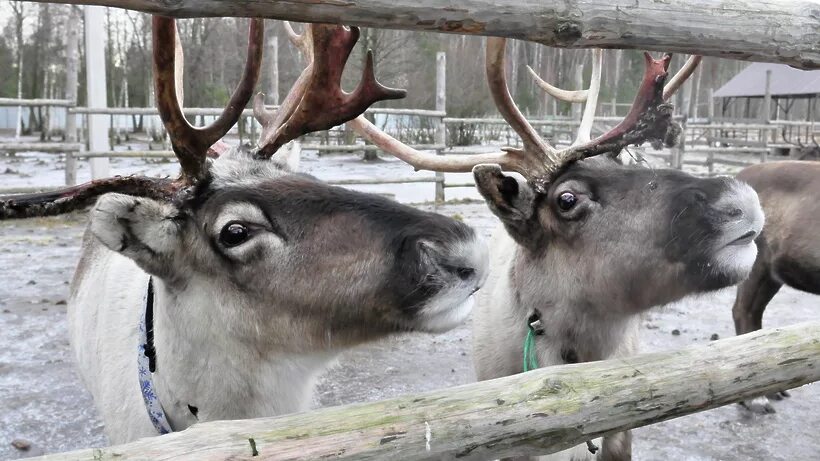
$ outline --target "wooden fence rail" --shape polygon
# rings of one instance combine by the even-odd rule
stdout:
[[[41,106],[46,107],[50,106],[57,107],[72,107],[76,105],[75,101],[60,99],[27,99],[5,98],[0,98],[0,106],[19,106],[32,107]]]
[[[310,412],[252,420],[200,423],[180,432],[121,445],[46,456],[40,460],[128,460],[133,459],[200,460],[234,459],[277,460],[335,459],[340,460],[395,460],[492,459],[500,457],[555,452],[602,435],[643,426],[820,380],[820,321],[774,329],[770,329],[669,352],[645,354],[628,358],[553,367],[479,383],[369,403],[326,408]],[[252,457],[251,439],[259,455]]]
[[[675,149],[670,153],[645,150],[645,154],[663,161],[672,168],[695,167],[706,167],[708,176],[721,173],[715,166],[741,167],[767,161],[769,151],[776,145],[768,143],[769,134],[762,138],[759,133],[774,133],[786,127],[812,131],[814,122],[794,122],[774,120],[768,123],[729,123],[725,122],[684,124],[686,136],[691,137],[685,150]],[[443,104],[436,110],[389,108],[372,108],[367,113],[404,116],[415,116],[427,118],[435,129],[435,144],[413,144],[413,148],[451,154],[468,154],[486,152],[486,148],[454,148],[448,144],[451,140],[447,135],[447,130],[459,125],[489,126],[500,125],[506,127],[506,122],[499,118],[463,118],[447,117]],[[173,154],[164,144],[160,150],[117,151],[113,150],[83,151],[82,145],[74,143],[0,143],[0,153],[35,151],[66,155],[66,185],[76,184],[77,159],[114,158],[174,158]],[[156,108],[100,108],[74,107],[71,100],[24,100],[0,98],[0,104],[35,106],[39,105],[66,106],[70,117],[80,117],[95,114],[110,115],[158,115]],[[546,134],[559,144],[567,141],[566,135],[580,123],[569,117],[529,120],[533,126],[547,130]],[[375,145],[356,143],[348,144],[303,144],[302,149],[318,151],[322,156],[331,153],[370,152],[378,150]],[[436,201],[445,201],[445,189],[474,186],[472,182],[446,182],[444,175],[437,175],[434,185]],[[508,128],[501,131],[490,131],[490,136],[497,136],[499,141],[513,145],[518,142],[518,137]],[[185,108],[186,114],[196,116],[215,116],[221,113],[221,108]],[[621,121],[620,117],[600,116],[595,118],[599,130]],[[367,184],[394,184],[402,182],[391,179],[375,180]],[[756,155],[757,159],[730,157],[738,154]],[[730,147],[715,146],[716,140],[726,140]],[[444,82],[443,68],[437,75],[437,82]],[[1,190],[3,194],[15,193],[19,188]],[[252,118],[252,110],[245,109],[243,116]],[[731,133],[740,133],[739,138],[731,137]],[[687,157],[689,153],[703,158]],[[750,132],[756,133],[748,140]],[[676,120],[683,122],[679,115]],[[251,135],[255,127],[251,125]]]
[[[56,3],[74,3],[112,6],[177,17],[231,16],[248,17],[253,16],[307,22],[320,22],[382,28],[391,28],[464,34],[504,36],[534,41],[552,46],[576,48],[626,48],[678,52],[768,62],[779,62],[806,69],[820,68],[820,50],[817,33],[817,3],[812,0],[769,1],[759,0],[693,0],[663,3],[662,7],[652,3],[629,0],[526,0],[448,0],[369,0],[347,1],[323,0],[182,0],[168,1],[146,0],[38,0]]]

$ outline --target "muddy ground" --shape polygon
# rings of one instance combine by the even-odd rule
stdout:
[[[74,373],[67,337],[66,305],[68,285],[77,259],[85,216],[79,213],[68,217],[0,223],[0,420],[0,460],[106,444],[101,423],[97,418],[90,398]],[[820,449],[815,445],[820,424],[820,385],[809,385],[793,391],[792,398],[775,403],[777,414],[756,416],[734,405],[635,430],[635,460],[820,460]],[[416,334],[399,336],[345,353],[337,366],[327,373],[317,391],[316,407],[374,400],[472,382],[469,323],[438,336]],[[645,317],[642,335],[642,351],[666,350],[710,341],[712,336],[726,337],[732,335],[731,307],[735,289],[726,289],[714,294],[690,299],[654,310]],[[59,184],[62,178],[61,165],[48,156],[0,157],[0,183],[1,187]],[[367,165],[350,156],[319,160],[308,154],[304,168],[322,178],[384,176],[409,176],[410,169],[394,161]],[[774,299],[767,310],[764,325],[774,327],[815,319],[820,315],[820,298],[785,288]],[[481,203],[459,203],[437,208],[442,214],[460,217],[488,237],[496,222]],[[432,184],[372,186],[363,189],[393,194],[401,201],[421,202],[432,199]],[[114,173],[173,172],[174,164],[121,161],[113,165]],[[23,452],[10,445],[15,438],[29,441],[32,448]],[[449,197],[475,197],[474,190],[448,190]],[[83,165],[79,180],[87,178],[87,168]]]

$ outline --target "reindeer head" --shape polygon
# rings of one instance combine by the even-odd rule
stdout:
[[[56,193],[0,198],[0,214],[3,218],[50,215],[82,207],[100,196],[90,214],[90,230],[106,247],[134,261],[140,268],[157,278],[164,291],[157,295],[173,300],[201,300],[203,304],[221,306],[208,315],[238,336],[246,336],[262,351],[267,343],[304,353],[305,347],[326,348],[348,345],[397,330],[442,331],[456,326],[470,313],[471,297],[486,277],[486,250],[469,227],[452,219],[407,207],[384,198],[331,186],[293,170],[289,161],[276,151],[287,142],[309,132],[327,129],[358,115],[376,101],[404,96],[403,91],[385,88],[375,80],[371,59],[365,68],[363,82],[349,95],[340,88],[341,72],[359,34],[357,29],[315,24],[308,29],[313,58],[275,115],[266,111],[260,94],[255,104],[255,115],[263,126],[258,148],[250,155],[228,148],[219,140],[237,120],[251,95],[259,72],[263,32],[261,19],[251,21],[248,57],[242,79],[223,114],[208,128],[192,128],[181,111],[179,51],[174,20],[155,16],[153,21],[155,85],[159,110],[182,168],[181,176],[174,180],[134,177],[100,180]]]
[[[505,39],[487,38],[486,70],[490,89],[498,110],[522,139],[522,148],[505,148],[503,153],[468,156],[427,156],[397,142],[360,117],[353,122],[357,130],[376,144],[419,169],[455,172],[473,171],[477,188],[518,246],[520,264],[513,272],[525,303],[573,302],[612,310],[633,312],[677,299],[687,294],[716,289],[738,282],[747,275],[756,256],[754,237],[762,229],[762,213],[755,192],[745,184],[726,178],[700,179],[676,170],[661,170],[622,165],[616,157],[625,146],[647,142],[659,145],[672,145],[679,130],[671,123],[672,107],[665,102],[694,70],[700,57],[693,57],[665,87],[670,56],[657,60],[645,53],[646,71],[630,111],[621,123],[594,140],[590,135],[600,84],[602,51],[595,50],[590,90],[563,91],[542,81],[538,83],[552,95],[570,102],[587,102],[576,141],[567,148],[557,149],[542,139],[517,108],[508,91],[505,74]],[[504,169],[522,176],[504,174]]]

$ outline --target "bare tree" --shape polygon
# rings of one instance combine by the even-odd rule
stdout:
[[[22,1],[12,1],[11,5],[15,27],[15,56],[17,71],[17,98],[22,99],[23,90],[22,86],[23,76],[23,57],[24,53],[23,28],[25,9]],[[15,131],[15,138],[19,138],[22,130],[22,106],[18,106],[17,121]]]

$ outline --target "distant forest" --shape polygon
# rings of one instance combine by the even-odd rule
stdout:
[[[408,89],[407,99],[380,103],[388,107],[434,108],[435,56],[440,50],[447,53],[447,111],[451,116],[471,117],[495,114],[495,110],[485,84],[483,51],[484,39],[480,37],[363,28],[360,40],[345,73],[345,88],[352,89],[358,81],[365,48],[375,51],[377,78],[386,85]],[[69,15],[76,6],[8,1],[0,5],[0,97],[63,98],[65,83],[65,40],[67,27],[82,28],[82,14]],[[203,18],[178,21],[185,54],[185,107],[218,107],[225,103],[241,71],[245,56],[247,20],[230,18]],[[151,64],[150,15],[109,8],[105,24],[106,63],[108,105],[114,107],[151,107]],[[534,84],[526,65],[533,67],[545,80],[567,89],[579,89],[577,66],[584,64],[583,78],[588,80],[590,51],[553,48],[527,42],[512,41],[508,49],[510,89],[521,109],[530,116],[545,116],[568,113],[571,107],[545,96]],[[267,21],[265,65],[259,90],[269,93],[268,102],[275,102],[277,88],[281,100],[302,69],[301,56],[289,42],[281,21]],[[605,55],[601,101],[604,106],[616,98],[619,103],[630,103],[643,70],[643,60],[639,51],[607,50]],[[738,61],[706,58],[685,92],[679,92],[677,105],[687,104],[689,115],[705,115],[709,88],[718,88],[748,63]],[[274,45],[278,51],[278,82],[274,82],[271,59]],[[83,105],[85,67],[80,65],[79,103]],[[682,64],[686,56],[676,55],[673,61],[674,71]]]

